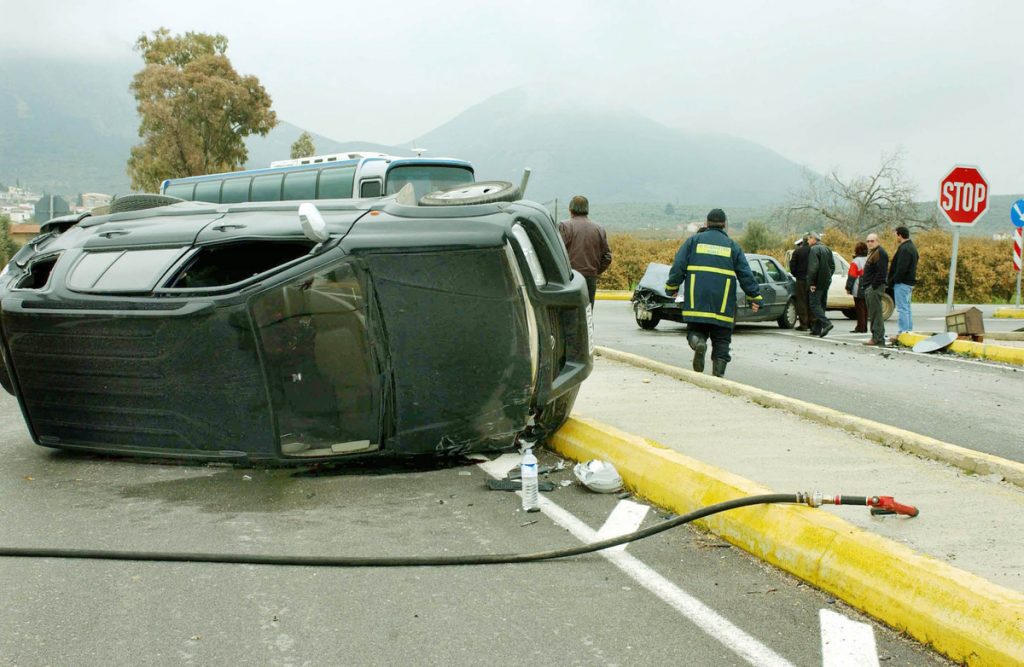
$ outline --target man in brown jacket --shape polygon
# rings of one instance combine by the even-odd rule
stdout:
[[[611,265],[612,257],[604,228],[587,218],[589,211],[589,202],[584,196],[576,195],[569,202],[570,220],[559,222],[559,231],[568,252],[571,267],[585,277],[587,283],[591,307],[594,303],[598,277],[602,273]]]

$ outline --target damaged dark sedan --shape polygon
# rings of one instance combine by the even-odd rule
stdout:
[[[453,455],[507,448],[526,427],[548,434],[566,420],[579,386],[592,369],[592,320],[584,278],[572,272],[551,216],[542,206],[526,201],[429,206],[403,201],[401,195],[387,199],[224,204],[184,202],[138,210],[56,219],[14,257],[0,276],[0,383],[17,398],[33,440],[43,446],[112,453],[249,463],[314,462],[373,456]]]

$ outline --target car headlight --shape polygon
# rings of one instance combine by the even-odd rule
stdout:
[[[537,287],[545,285],[547,281],[542,267],[539,258],[526,230],[521,224],[517,223],[512,226],[512,233],[519,245],[527,262],[529,268],[534,282]]]

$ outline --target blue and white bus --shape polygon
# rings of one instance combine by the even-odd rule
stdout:
[[[273,162],[269,168],[163,180],[160,193],[185,200],[222,203],[353,198],[370,198],[397,193],[405,184],[412,184],[417,199],[430,192],[476,182],[471,162],[450,158],[399,157],[381,153],[349,152]]]

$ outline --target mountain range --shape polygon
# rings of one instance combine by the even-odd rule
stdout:
[[[312,135],[318,154],[366,149],[397,155],[412,155],[411,146],[427,148],[429,156],[453,156],[474,162],[478,180],[519,181],[524,167],[532,170],[527,196],[545,203],[583,193],[596,203],[630,202],[755,209],[768,209],[804,184],[803,167],[758,143],[726,135],[688,132],[666,126],[634,111],[588,105],[559,94],[553,87],[518,87],[487,98],[436,128],[397,146]],[[68,60],[55,57],[49,60],[5,58],[0,64],[0,185],[20,184],[35,191],[75,196],[82,192],[126,193],[130,188],[125,166],[131,145],[138,143],[138,119],[128,86],[140,63],[133,58],[103,61]],[[248,137],[249,168],[262,167],[287,156],[302,128],[283,120],[265,137]],[[1004,230],[1003,212],[992,209],[970,233]]]
[[[516,88],[486,99],[437,128],[398,146],[314,136],[318,154],[359,149],[411,156],[410,146],[425,146],[430,156],[445,155],[468,159],[476,165],[478,178],[518,181],[525,166],[532,169],[529,193],[533,199],[567,198],[581,192],[596,201],[637,201],[694,202],[725,205],[761,205],[778,201],[801,180],[801,166],[755,143],[723,135],[684,133],[633,112],[543,102],[549,97],[544,89]],[[35,190],[71,194],[89,191],[124,193],[130,186],[124,167],[131,145],[137,142],[138,119],[128,86],[139,65],[134,59],[107,61],[34,60],[6,59],[0,66],[0,183],[13,184],[17,181]],[[303,129],[284,121],[266,137],[250,137],[246,142],[250,152],[249,166],[266,166],[271,160],[287,158],[291,144]]]

